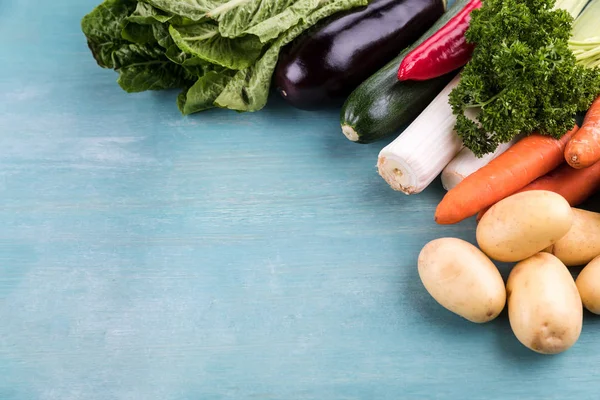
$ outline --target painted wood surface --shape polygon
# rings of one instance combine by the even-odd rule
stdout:
[[[439,180],[424,194],[410,198],[390,190],[375,172],[376,155],[385,142],[366,146],[349,143],[339,131],[337,108],[315,113],[296,111],[274,97],[266,110],[249,115],[217,110],[185,118],[175,108],[175,92],[128,95],[117,88],[114,72],[98,69],[88,51],[78,21],[98,0],[57,1],[5,0],[0,3],[0,191],[0,400],[40,400],[351,399],[414,399],[597,398],[600,351],[600,323],[587,314],[581,341],[569,352],[557,357],[538,356],[523,348],[512,335],[506,316],[484,326],[470,324],[442,309],[426,294],[416,272],[418,250],[430,239],[454,235],[474,242],[474,222],[444,228],[435,226],[431,216],[443,192]]]

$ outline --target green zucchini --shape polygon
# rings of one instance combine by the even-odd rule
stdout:
[[[410,81],[400,82],[397,77],[399,65],[405,56],[441,28],[461,10],[469,0],[456,0],[444,15],[424,34],[412,45],[354,90],[343,105],[341,116],[341,124],[343,132],[349,140],[359,143],[370,143],[385,138],[411,123],[455,76],[458,71],[427,81]]]

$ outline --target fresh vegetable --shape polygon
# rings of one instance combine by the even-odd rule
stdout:
[[[571,15],[573,19],[577,19],[580,15],[582,11],[587,5],[589,0],[556,0],[554,7],[554,9],[562,9],[566,11]]]
[[[557,354],[565,351],[574,345],[579,338],[582,329],[583,319],[583,309],[581,299],[574,281],[567,268],[555,257],[546,253],[539,253],[516,265],[510,273],[507,284],[508,312],[510,325],[517,339],[526,347],[536,352],[544,354]]]
[[[589,263],[591,260],[600,255],[600,214],[575,208],[573,208],[573,223],[567,234],[565,235],[550,247],[545,250],[554,255],[562,261],[566,266],[580,266]]]
[[[456,0],[444,15],[424,34],[411,46],[373,75],[352,92],[344,104],[341,113],[341,124],[343,133],[349,140],[359,143],[371,143],[395,133],[415,119],[451,80],[456,73],[450,74],[424,82],[398,82],[397,75],[398,67],[404,57],[417,46],[433,35],[464,7],[468,0]]]
[[[451,19],[433,35],[412,51],[403,59],[398,70],[398,77],[399,81],[414,80],[421,81],[439,77],[463,67],[471,58],[475,45],[466,41],[465,34],[469,26],[470,16],[471,11],[481,7],[481,0],[470,0],[459,13]]]
[[[189,114],[217,106],[242,111],[255,111],[261,109],[266,103],[272,77],[281,48],[319,21],[338,12],[366,5],[368,0],[267,0],[257,1],[235,0],[144,0],[107,0],[82,19],[82,27],[93,55],[101,67],[115,69],[119,74],[118,84],[128,92],[174,88],[184,88],[178,99],[178,105],[183,114]]]
[[[465,65],[471,58],[475,45],[474,43],[467,43],[465,34],[469,26],[471,11],[481,7],[481,0],[470,0],[461,11],[431,37],[409,53],[401,62],[398,72],[399,81],[414,80],[426,80],[441,76]],[[573,18],[577,18],[589,0],[557,0],[554,9],[563,9],[570,13]],[[595,46],[600,45],[598,41]],[[577,30],[577,23],[574,28]]]
[[[576,59],[568,46],[573,18],[565,10],[553,10],[554,0],[486,0],[481,8],[472,12],[470,26],[466,34],[467,42],[477,44],[471,60],[463,69],[460,83],[450,96],[450,102],[457,117],[456,130],[466,146],[478,156],[494,151],[500,143],[508,142],[518,134],[534,132],[555,138],[559,138],[574,126],[576,113],[587,110],[600,91],[600,72],[576,64]],[[466,112],[474,108],[478,113],[475,121]]]
[[[563,197],[553,192],[545,191],[529,191],[510,196],[494,205],[483,217],[477,227],[476,234],[478,244],[484,253],[493,259],[504,262],[514,262],[521,261],[547,248],[555,243],[568,233],[572,226],[574,217],[571,207]]]
[[[554,192],[559,194],[567,200],[572,207],[580,205],[600,189],[600,162],[588,168],[576,170],[565,163],[548,174],[537,179],[516,193],[533,190],[545,190]],[[479,212],[477,219],[479,221],[489,208],[487,208]]]
[[[432,36],[413,50],[402,60],[398,72],[399,81],[414,80],[426,80],[441,76],[464,66],[471,58],[475,45],[466,41],[465,34],[469,26],[471,11],[481,7],[481,0],[470,0],[458,14]],[[573,18],[577,18],[589,0],[557,0],[554,9],[563,9],[570,13]]]
[[[512,142],[500,144],[497,149],[492,153],[487,154],[482,157],[475,156],[473,152],[467,148],[463,148],[449,164],[443,169],[441,176],[441,180],[443,187],[447,190],[451,190],[461,182],[468,176],[477,171],[510,148],[518,141],[515,138]]]
[[[584,121],[579,131],[575,134],[573,138],[567,145],[565,151],[565,160],[574,168],[580,169],[589,167],[600,161],[600,96],[593,103],[591,107],[586,114]]]
[[[595,314],[600,315],[600,256],[595,258],[582,270],[577,278],[576,283],[583,305],[587,310]]]
[[[423,112],[398,138],[381,150],[378,159],[378,171],[381,177],[395,190],[410,194],[420,193],[440,174],[443,169],[462,148],[462,142],[453,130],[455,119],[448,104],[448,96],[450,92],[458,83],[458,76],[442,90],[442,91]]]
[[[541,176],[546,174],[554,169],[564,161],[563,155],[565,146],[577,129],[577,126],[558,140],[547,136],[533,135],[525,137],[490,163],[466,178],[454,188],[448,191],[436,209],[435,219],[438,224],[454,224],[475,215],[480,211],[513,194]]]
[[[464,240],[452,238],[441,238],[428,243],[422,250],[418,259],[418,270],[420,278],[426,289],[437,302],[450,311],[472,322],[483,323],[493,320],[498,316],[505,306],[506,296],[503,279],[494,264],[477,248]]]
[[[575,55],[578,63],[588,68],[600,67],[600,26],[597,24],[600,19],[600,0],[592,0],[581,14],[576,20],[573,26],[572,36],[569,42],[569,46]]]
[[[320,108],[335,100],[346,96],[360,84],[422,35],[445,11],[445,0],[372,0],[367,7],[333,16],[319,24],[318,28],[312,29],[290,45],[290,49],[283,51],[275,73],[275,82],[278,91],[289,103],[298,108],[311,110]]]

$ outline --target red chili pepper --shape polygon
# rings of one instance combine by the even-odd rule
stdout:
[[[432,79],[449,73],[467,64],[471,57],[475,46],[466,42],[465,34],[469,26],[471,11],[480,8],[482,4],[480,0],[470,0],[460,12],[438,31],[407,55],[401,63],[398,72],[399,81],[413,80],[420,81]]]

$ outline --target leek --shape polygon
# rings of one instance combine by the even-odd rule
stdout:
[[[505,152],[517,142],[520,137],[518,137],[507,143],[500,144],[494,152],[485,154],[481,157],[477,157],[470,149],[464,147],[444,169],[441,175],[441,180],[443,188],[447,190],[451,190],[467,177],[483,167],[496,158]]]
[[[573,30],[569,46],[576,57],[577,63],[587,68],[591,68],[600,67],[600,0],[592,0],[581,14],[577,18],[573,26]]]
[[[462,141],[453,129],[457,119],[453,114],[448,99],[449,94],[459,83],[460,75],[457,75],[399,137],[380,151],[377,165],[380,176],[395,190],[403,192],[408,195],[422,192],[442,172],[444,168],[462,149]]]
[[[554,7],[556,9],[562,9],[566,11],[571,14],[574,19],[577,19],[580,14],[585,7],[589,0],[557,0]]]

